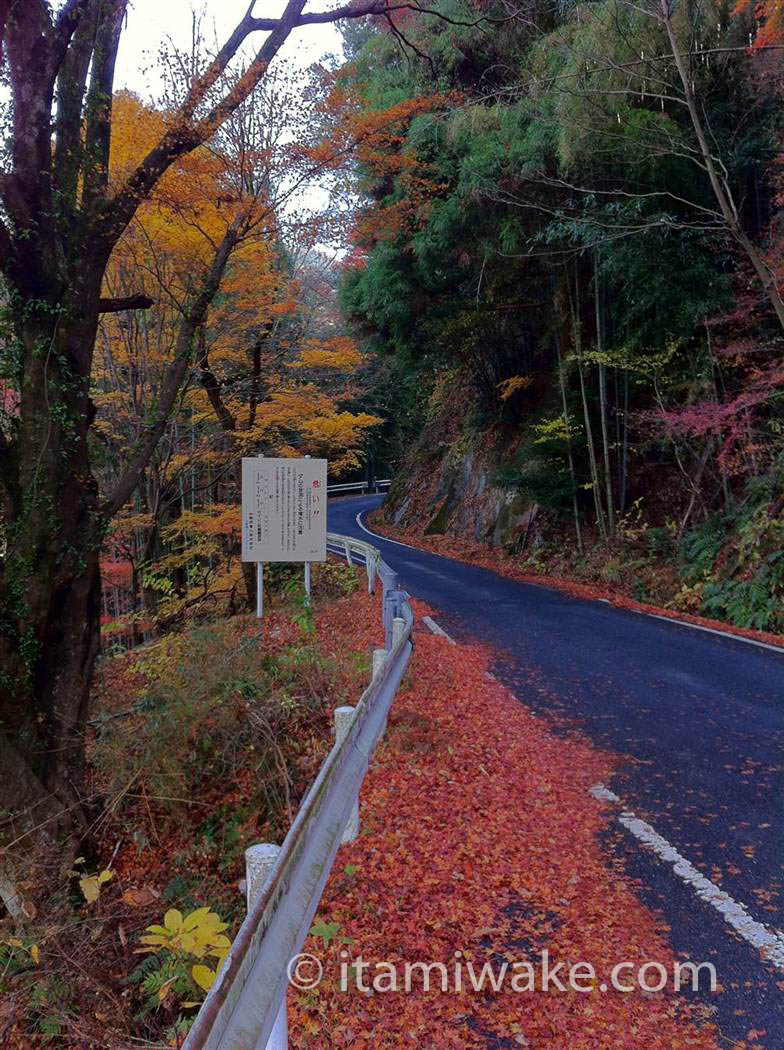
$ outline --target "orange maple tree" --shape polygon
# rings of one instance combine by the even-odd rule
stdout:
[[[335,477],[359,465],[366,432],[378,422],[375,416],[347,408],[357,391],[353,378],[363,359],[355,343],[335,329],[334,317],[305,307],[302,276],[285,264],[279,217],[267,178],[246,179],[249,164],[271,165],[269,154],[241,155],[203,147],[172,166],[126,230],[110,260],[105,282],[106,296],[125,297],[132,288],[150,298],[151,309],[133,314],[107,314],[100,324],[93,375],[101,464],[107,488],[118,463],[124,462],[141,439],[170,372],[195,294],[219,247],[235,231],[229,257],[196,335],[196,348],[182,381],[177,406],[130,502],[117,518],[110,539],[104,619],[137,640],[157,617],[168,623],[188,608],[226,599],[232,609],[252,594],[251,579],[243,580],[239,560],[238,461],[245,454],[326,456]],[[120,181],[162,132],[167,117],[126,92],[115,99],[110,178]]]

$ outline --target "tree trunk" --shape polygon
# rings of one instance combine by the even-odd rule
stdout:
[[[607,522],[608,536],[612,539],[615,532],[615,520],[609,437],[606,370],[606,363],[600,359],[599,364],[600,415],[603,451]],[[598,255],[594,251],[594,289],[597,351],[601,355],[604,351],[602,316],[599,282]]]
[[[564,422],[567,429],[567,436],[566,440],[568,465],[572,487],[572,506],[575,529],[577,548],[579,554],[583,554],[583,548],[577,496],[577,484],[571,437],[571,421],[568,409],[563,357],[561,351],[561,338],[559,328],[560,319],[557,315],[554,335]]]
[[[99,647],[101,595],[99,557],[104,527],[98,504],[98,491],[88,461],[87,434],[93,415],[88,378],[80,372],[80,363],[89,359],[97,323],[98,280],[92,280],[93,310],[88,296],[79,304],[72,303],[59,310],[44,307],[19,323],[17,334],[26,365],[7,524],[7,548],[0,578],[0,665],[6,687],[2,716],[8,749],[29,766],[28,791],[37,783],[42,794],[40,804],[50,809],[51,796],[58,801],[64,827],[83,819],[84,734],[92,672]],[[0,785],[0,806],[16,812],[19,801],[19,778],[4,776]]]
[[[623,413],[623,426],[622,453],[620,481],[620,510],[621,514],[625,513],[626,505],[628,477],[628,442],[629,392],[629,377],[628,372],[624,372]]]
[[[593,495],[598,529],[603,540],[607,540],[607,531],[603,509],[602,502],[593,434],[591,423],[584,375],[579,310],[579,284],[575,290],[575,299],[574,304],[569,291],[570,311],[572,318],[573,340],[582,400]]]
[[[713,193],[723,217],[732,236],[745,253],[759,279],[766,297],[774,311],[780,325],[784,330],[784,300],[779,290],[776,275],[742,227],[738,211],[726,178],[719,172],[717,163],[712,153],[695,94],[691,77],[679,45],[672,21],[670,0],[660,0],[660,20],[664,27],[668,38],[694,132]]]
[[[132,605],[131,644],[134,648],[143,644],[144,638],[143,629],[140,622],[142,615],[142,608],[143,604],[141,582],[141,574],[139,566],[134,560],[131,564],[131,589]]]

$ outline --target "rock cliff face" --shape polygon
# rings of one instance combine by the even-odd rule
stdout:
[[[537,507],[516,491],[500,487],[495,481],[498,465],[505,450],[487,434],[469,435],[462,431],[450,444],[434,425],[428,428],[395,478],[384,506],[385,517],[390,523],[424,535],[451,535],[472,541],[511,548],[524,545],[536,527]]]

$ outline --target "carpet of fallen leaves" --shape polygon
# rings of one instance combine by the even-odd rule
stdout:
[[[608,815],[587,789],[609,775],[613,761],[581,738],[556,735],[487,674],[487,654],[419,631],[410,669],[391,711],[387,733],[376,752],[361,793],[361,834],[355,842],[341,847],[318,913],[318,924],[303,948],[322,960],[325,977],[313,992],[289,991],[290,1040],[294,1048],[346,1047],[355,1050],[408,1047],[431,1049],[523,1046],[589,1050],[717,1047],[717,1029],[687,1000],[688,994],[600,991],[616,962],[661,962],[671,974],[674,960],[663,922],[639,902],[632,882],[615,869],[598,841]],[[452,974],[456,957],[480,970],[484,962],[532,961],[536,970],[544,948],[553,964],[591,962],[598,976],[592,991],[541,992],[493,991],[441,992],[438,973],[428,994],[414,977],[413,990],[365,992],[340,989],[341,963],[360,957],[371,965],[364,982],[372,983],[377,962],[391,962],[402,976],[405,962],[443,962]]]
[[[368,515],[369,523],[378,534],[459,561],[489,569],[505,577],[556,589],[579,599],[608,601],[616,607],[653,614],[690,623],[784,648],[784,639],[781,635],[756,629],[739,627],[728,623],[685,611],[652,605],[635,600],[618,586],[587,583],[554,575],[533,573],[522,568],[500,548],[447,535],[425,535],[420,531],[410,531],[386,521],[380,508]]]

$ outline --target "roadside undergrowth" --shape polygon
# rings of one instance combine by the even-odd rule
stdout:
[[[260,623],[253,615],[197,623],[140,649],[103,660],[96,685],[88,745],[91,763],[90,834],[70,876],[51,892],[37,870],[23,887],[29,923],[15,930],[7,918],[0,930],[0,1047],[47,1047],[113,1050],[134,1046],[171,1046],[182,1039],[246,910],[237,882],[244,876],[244,849],[256,842],[281,842],[303,796],[332,743],[332,710],[343,703],[355,703],[370,678],[370,650],[381,642],[381,601],[366,596],[363,574],[334,562],[314,568],[314,603],[311,615],[297,586],[287,586]]]

